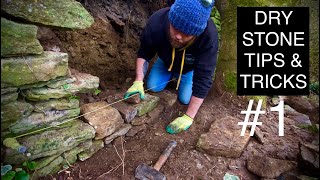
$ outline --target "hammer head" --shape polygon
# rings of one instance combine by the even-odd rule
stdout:
[[[135,178],[142,180],[166,180],[166,178],[163,174],[152,167],[145,164],[142,164],[138,166],[135,171]]]

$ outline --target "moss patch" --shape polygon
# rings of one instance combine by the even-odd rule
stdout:
[[[226,90],[236,93],[237,89],[237,74],[234,72],[233,72],[227,71],[229,72],[225,72],[224,85],[225,83]]]

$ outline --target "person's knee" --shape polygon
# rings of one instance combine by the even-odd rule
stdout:
[[[190,97],[179,97],[178,99],[180,103],[184,105],[188,105],[190,102]]]
[[[163,90],[165,88],[163,87],[162,87],[158,85],[158,86],[155,84],[149,81],[147,83],[147,89],[148,89],[152,92],[159,92]]]

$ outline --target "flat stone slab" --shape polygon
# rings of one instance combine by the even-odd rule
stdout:
[[[43,81],[48,81],[56,78],[62,76],[66,76],[68,69],[68,53],[53,52],[49,51],[44,51],[44,53],[40,55],[32,55],[20,57],[16,57],[4,58],[1,59],[1,88],[10,87],[17,87],[28,84],[31,84]]]
[[[34,108],[31,104],[24,102],[17,101],[1,106],[1,130],[5,130],[6,129],[13,124],[20,120],[29,116],[34,109]]]
[[[177,102],[177,94],[175,93],[173,93],[167,90],[164,90],[158,93],[157,94],[157,95],[162,101],[166,106],[171,107]]]
[[[146,124],[142,124],[144,125],[137,126],[133,126],[126,134],[126,136],[131,137],[135,136],[135,135],[141,131],[145,130],[147,128]]]
[[[151,119],[151,121],[155,121],[159,120],[159,118],[161,114],[161,112],[162,114],[164,110],[164,106],[160,104],[156,106],[153,110],[148,113],[148,115]]]
[[[263,156],[259,156],[253,155],[248,158],[247,162],[247,166],[248,170],[257,175],[264,178],[277,178],[282,173],[290,170],[296,167],[297,167],[297,163],[294,161],[282,160]]]
[[[132,127],[130,124],[124,124],[122,127],[111,135],[105,138],[104,143],[107,144],[111,143],[114,139],[120,136],[122,136],[126,134]]]
[[[307,115],[297,112],[290,111],[286,111],[288,112],[285,112],[285,116],[288,118],[292,119],[295,123],[296,126],[303,125],[312,125],[311,121]]]
[[[197,143],[197,150],[204,152],[208,154],[216,156],[220,156],[236,158],[240,157],[243,151],[246,147],[248,143],[250,138],[248,129],[246,131],[244,136],[240,136],[241,132],[242,126],[238,125],[239,119],[228,116],[217,120],[213,122],[208,132],[201,135]]]
[[[58,158],[60,155],[61,154],[59,154],[55,155],[46,157],[40,158],[36,160],[35,161],[37,165],[35,169],[37,169],[35,170],[41,169],[46,166],[54,160]]]
[[[4,57],[17,56],[35,54],[39,54],[43,53],[43,48],[40,43],[36,36],[37,36],[37,33],[38,27],[34,25],[24,24],[14,22],[1,17],[1,57]]]
[[[67,28],[84,29],[89,27],[93,24],[94,20],[93,18],[86,10],[81,4],[82,3],[72,0],[57,0],[53,1],[49,0],[45,1],[39,1],[27,0],[21,1],[15,0],[7,1],[3,0],[1,3],[1,10],[13,16],[21,18],[34,23],[41,24],[47,26],[51,26]]]
[[[134,105],[134,106],[137,110],[137,116],[139,116],[139,117],[144,115],[145,114],[146,114],[154,109],[158,104],[160,100],[160,98],[156,96],[153,96],[149,94],[145,94],[145,99],[138,104]]]
[[[40,169],[36,170],[34,174],[33,173],[33,178],[38,179],[36,178],[43,177],[49,174],[57,168],[61,169],[61,165],[64,159],[62,158],[64,157],[58,156],[56,159],[51,162],[46,166]]]
[[[113,107],[119,111],[122,117],[125,121],[126,123],[130,123],[136,115],[137,113],[137,109],[131,106],[124,102],[119,102],[112,105],[112,107]]]
[[[17,92],[18,88],[12,87],[8,87],[10,88],[1,88],[1,95],[8,93],[10,93]]]
[[[31,113],[31,115],[26,118],[23,119],[16,122],[12,125],[9,127],[9,131],[16,134],[21,134],[27,132],[27,131],[36,130],[44,127],[51,126],[55,125],[62,122],[67,119],[77,117],[80,113],[80,108],[76,108],[76,109],[65,110],[55,111],[55,110],[40,112],[41,113],[35,112]]]
[[[148,124],[152,122],[152,120],[149,116],[148,118],[147,115],[146,115],[139,117],[135,117],[131,123],[133,126],[139,126],[144,124]]]
[[[63,110],[79,108],[79,100],[77,99],[66,98],[62,98],[60,99],[52,99],[45,101],[40,101],[32,103],[32,104],[35,108],[34,111],[39,112],[54,110]]]
[[[69,97],[74,94],[77,93],[92,93],[98,88],[99,84],[99,78],[86,73],[81,73],[77,71],[77,72],[72,74],[72,77],[75,78],[75,81],[69,84],[65,84],[57,88],[50,88],[46,87],[34,88],[23,90],[23,93],[28,100],[33,101],[40,101],[52,99],[57,99],[65,97]]]
[[[94,127],[96,131],[96,135],[95,139],[101,139],[105,137],[110,135],[119,129],[124,123],[124,121],[121,116],[119,112],[114,108],[108,105],[109,104],[103,101],[99,102],[91,103],[82,105],[81,108],[81,114],[85,114],[90,112],[95,111],[94,113],[89,113],[91,114],[84,115],[85,120],[92,126]]]
[[[65,128],[47,130],[38,134],[26,136],[17,139],[19,143],[27,148],[27,153],[31,153],[29,157],[24,154],[20,154],[15,150],[9,148],[5,149],[6,153],[5,152],[4,162],[11,164],[20,164],[27,160],[31,161],[35,159],[41,158],[58,154],[62,154],[62,153],[72,149],[79,145],[79,144],[88,140],[94,138],[95,132],[94,128],[88,124],[83,122],[79,120],[76,120],[64,125]]]
[[[9,93],[1,94],[1,105],[3,105],[16,101],[18,97],[18,93],[16,92],[11,92],[13,93]]]
[[[92,146],[88,149],[78,154],[78,159],[82,161],[84,161],[91,157],[94,154],[99,150],[103,148],[104,146],[104,142],[101,140],[95,140],[92,142]]]
[[[63,164],[67,165],[74,164],[76,161],[78,157],[76,156],[80,153],[84,151],[89,149],[93,145],[92,140],[91,140],[84,142],[80,144],[76,147],[68,151],[63,153],[62,156],[64,159],[64,160]]]

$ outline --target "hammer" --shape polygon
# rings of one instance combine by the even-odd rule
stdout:
[[[159,171],[170,155],[172,150],[177,146],[177,142],[175,141],[171,141],[169,145],[167,147],[162,153],[157,161],[153,167],[149,166],[145,164],[141,164],[136,168],[135,172],[135,176],[137,179],[144,180],[166,180],[166,179],[165,175],[160,172]]]

